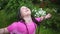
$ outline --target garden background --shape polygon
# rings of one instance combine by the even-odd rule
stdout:
[[[43,16],[42,15],[38,13],[41,9],[40,8],[42,8],[44,12],[45,11],[47,15],[47,13],[51,13],[52,17],[50,19],[48,19],[41,22],[39,27],[37,28],[36,34],[60,34],[60,0],[0,0],[0,28],[3,28],[6,27],[11,24],[11,23],[17,20],[17,13],[18,13],[18,9],[19,9],[19,7],[21,7],[21,6],[26,6],[29,7],[32,11],[32,15],[36,17],[40,17],[40,16]],[[38,14],[35,13],[38,13]],[[39,14],[39,15],[38,14]]]

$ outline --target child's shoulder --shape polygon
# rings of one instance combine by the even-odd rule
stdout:
[[[23,24],[25,22],[21,21],[17,21],[13,22],[13,24]]]

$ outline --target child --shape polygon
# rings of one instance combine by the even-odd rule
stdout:
[[[5,28],[0,29],[0,34],[4,34],[2,33],[6,34],[4,33],[16,34],[35,34],[35,33],[37,26],[38,24],[39,26],[39,24],[42,20],[47,19],[51,17],[51,14],[48,14],[45,16],[40,17],[36,18],[35,17],[31,15],[31,10],[25,6],[23,6],[19,9],[18,18],[19,18],[18,21],[12,23],[12,24]]]

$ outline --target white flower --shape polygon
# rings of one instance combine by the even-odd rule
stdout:
[[[38,11],[40,15],[44,16],[45,14],[46,16],[46,11],[45,11],[41,9],[43,8],[39,9],[39,11]]]
[[[36,14],[33,16],[38,16]]]
[[[40,10],[34,9],[31,11],[37,13],[33,16],[37,17],[46,15],[46,11],[42,10],[42,8],[38,9]]]
[[[57,12],[57,9],[53,9],[54,12]]]

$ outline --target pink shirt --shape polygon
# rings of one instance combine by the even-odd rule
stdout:
[[[14,22],[10,25],[7,27],[7,28],[10,33],[11,34],[27,34],[27,30],[28,27],[29,34],[35,34],[36,26],[35,28],[35,24],[37,26],[34,22],[28,23],[27,22],[25,27],[25,25],[23,22],[19,21],[20,22]],[[38,21],[40,21],[42,19],[38,18],[34,18]],[[26,26],[28,26],[27,27],[26,29]]]

